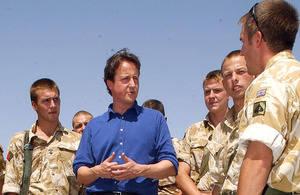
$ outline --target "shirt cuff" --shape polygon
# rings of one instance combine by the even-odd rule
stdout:
[[[20,185],[12,183],[8,183],[6,184],[5,185],[4,183],[2,192],[3,194],[8,193],[13,193],[20,194]]]
[[[286,142],[282,135],[276,130],[273,128],[267,125],[263,124],[259,124],[255,124],[249,125],[246,129],[242,134],[239,141],[239,145],[249,144],[247,143],[250,141],[256,141],[260,142],[264,144],[272,150],[273,158],[273,163],[275,163],[278,159],[284,149]]]

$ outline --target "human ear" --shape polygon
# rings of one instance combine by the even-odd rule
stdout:
[[[37,106],[36,102],[32,101],[31,102],[33,110],[37,111]]]

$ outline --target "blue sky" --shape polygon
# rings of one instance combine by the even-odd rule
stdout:
[[[206,74],[212,70],[219,69],[224,57],[231,51],[240,48],[241,44],[239,40],[240,28],[237,24],[240,17],[250,10],[257,1],[251,0],[228,0],[224,1],[194,0],[181,1],[177,0],[120,0],[60,1],[56,0],[46,1],[26,1],[2,0],[0,8],[0,103],[2,112],[0,113],[1,131],[0,142],[7,151],[8,143],[14,133],[29,129],[37,117],[31,106],[29,95],[29,88],[35,80],[46,77],[54,80],[58,85],[61,91],[61,109],[60,120],[64,127],[72,129],[71,122],[73,115],[80,110],[87,110],[95,116],[99,115],[106,111],[112,100],[103,81],[103,70],[107,59],[117,51],[126,47],[140,58],[142,65],[141,70],[139,95],[137,100],[140,105],[149,98],[161,100],[165,106],[170,131],[172,136],[182,139],[187,127],[203,119],[207,113],[203,97],[202,82]],[[296,58],[300,60],[300,44],[298,35],[293,52]],[[300,11],[300,0],[289,0],[296,8]]]

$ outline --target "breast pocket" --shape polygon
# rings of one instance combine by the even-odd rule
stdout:
[[[66,177],[68,181],[69,185],[69,194],[77,194],[79,190],[80,186],[80,185],[77,180],[73,171],[73,162],[76,154],[77,148],[72,146],[60,146],[59,149],[60,150],[59,159],[61,162],[63,168],[64,174]]]
[[[196,141],[191,144],[191,158],[192,170],[194,166],[195,168],[193,169],[197,170],[201,169],[200,168],[201,163],[203,159],[203,157],[205,153],[205,151],[208,152],[204,149],[207,147],[208,141],[203,139]]]
[[[60,154],[59,155],[59,159],[61,162],[64,171],[66,176],[74,176],[73,169],[73,163],[76,153],[77,149],[75,147],[71,146],[68,147],[64,146],[58,146]]]

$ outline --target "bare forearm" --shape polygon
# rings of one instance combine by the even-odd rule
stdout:
[[[268,176],[270,172],[273,158],[272,152],[268,147],[263,144],[259,142],[250,142],[248,149],[243,162],[241,168],[238,186],[238,194],[241,195],[251,194],[255,195],[257,194],[261,194],[266,184]]]
[[[98,179],[100,176],[97,175],[93,170],[93,168],[85,167],[87,166],[83,166],[79,168],[77,172],[77,178],[78,182],[83,184],[88,185]]]
[[[218,186],[216,184],[213,188],[212,193],[212,195],[219,195],[221,190],[222,189]]]
[[[184,173],[183,174],[179,173],[176,177],[176,183],[179,188],[183,193],[184,194],[191,194],[189,195],[196,194],[200,194],[200,192],[194,182],[190,177],[188,174]]]
[[[265,187],[269,172],[270,169],[266,169],[262,164],[261,162],[254,161],[249,159],[245,159],[242,165],[240,175],[238,189],[239,187],[238,193],[239,195],[250,194],[256,195],[257,194],[261,194],[264,187]]]
[[[168,160],[163,160],[155,164],[143,165],[139,165],[142,166],[142,170],[140,174],[140,176],[153,179],[161,179],[165,178],[169,176],[174,176],[176,175],[176,171],[173,164]]]
[[[200,194],[200,192],[194,182],[191,178],[189,174],[190,172],[190,167],[187,163],[183,162],[179,162],[179,165],[178,174],[176,177],[176,183],[181,190],[182,190],[183,194]]]

